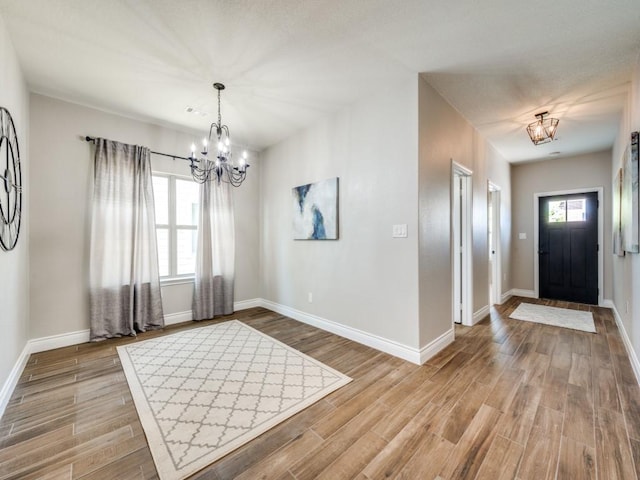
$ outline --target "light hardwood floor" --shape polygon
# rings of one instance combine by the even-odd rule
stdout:
[[[239,312],[232,316],[351,376],[354,381],[193,476],[197,479],[359,479],[397,478],[412,479],[636,479],[640,466],[640,391],[610,309],[541,301],[537,302],[593,311],[597,335],[508,319],[510,313],[522,299],[514,298],[491,311],[491,316],[473,327],[456,327],[456,342],[420,367],[260,308]],[[130,338],[65,348],[32,355],[0,423],[0,479],[145,479],[158,478],[115,348],[119,345],[214,322],[184,324]]]

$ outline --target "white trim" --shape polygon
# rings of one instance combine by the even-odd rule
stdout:
[[[513,290],[509,290],[501,295],[501,304],[506,302],[512,295],[513,297]]]
[[[604,290],[604,260],[603,256],[604,246],[604,218],[603,187],[587,187],[583,188],[548,192],[538,192],[534,193],[534,236],[533,240],[534,264],[534,286],[535,298],[539,298],[539,259],[538,255],[539,231],[539,198],[553,196],[596,192],[598,201],[598,267],[598,305],[602,305]]]
[[[193,320],[192,310],[188,310],[190,311],[177,312],[164,315],[164,322],[165,326],[173,325]]]
[[[501,226],[501,188],[490,180],[488,180],[488,195],[487,208],[491,205],[493,215],[491,228],[492,236],[491,242],[493,246],[494,253],[488,252],[490,263],[490,280],[493,286],[493,296],[490,295],[489,304],[498,304],[502,303],[501,293],[502,289],[502,248],[501,243],[502,239]]]
[[[373,348],[416,364],[421,365],[422,350],[414,348],[342,324],[280,304],[265,299],[261,299],[261,306],[268,309],[302,322]],[[433,342],[426,347],[425,354],[431,356],[435,355],[442,348],[448,344],[441,346]]]
[[[528,298],[539,298],[536,291],[531,290],[521,289],[517,289],[515,288],[510,290],[508,293],[511,296],[516,296]]]
[[[63,347],[89,342],[89,329],[33,339],[27,341],[21,353],[15,363],[11,371],[0,392],[0,418],[3,414],[31,354]]]
[[[10,400],[14,390],[25,367],[30,356],[29,347],[29,342],[27,342],[12,369],[0,392],[0,418],[4,415],[5,410]]]
[[[255,299],[251,299],[239,301],[234,303],[234,311],[245,310],[245,309],[254,308],[262,306],[261,301],[262,303],[262,299],[258,298],[253,298]]]
[[[617,310],[614,303],[609,300],[606,302],[611,302],[611,308],[613,312],[615,320],[619,330],[629,357],[629,359],[637,381],[640,386],[640,363],[624,326],[622,319]]]
[[[420,364],[423,364],[442,350],[449,345],[454,342],[455,338],[454,328],[451,328],[440,336],[425,346],[420,349]]]
[[[474,325],[486,317],[490,312],[490,307],[489,305],[485,305],[475,312],[473,313],[473,317],[472,321]]]
[[[177,312],[169,314],[165,314],[164,317],[165,326],[172,325],[193,320],[192,310],[187,311]],[[235,302],[234,303],[234,311],[238,311],[261,306],[261,299],[257,298],[252,299],[244,300]]]
[[[89,342],[90,338],[90,333],[89,329],[84,330],[38,338],[29,340],[27,344],[29,354],[37,353],[54,349],[76,345]]]
[[[192,284],[196,281],[194,275],[189,276],[177,277],[160,277],[160,283],[161,287],[177,285],[186,284]]]
[[[604,299],[600,305],[599,306],[606,308],[610,308],[615,310],[615,305],[612,299]]]
[[[456,191],[455,180],[458,175],[461,179],[460,198],[461,231],[457,232],[451,220],[451,249],[452,289],[452,324],[458,317],[458,307],[461,311],[460,320],[463,325],[473,326],[473,313],[472,309],[473,293],[473,240],[472,236],[473,228],[472,222],[473,216],[473,171],[451,159],[451,219],[454,219],[455,202],[453,197]],[[461,283],[460,306],[456,304],[457,297],[456,286],[458,279]],[[462,278],[457,279],[459,265]],[[458,253],[460,253],[460,263],[458,266],[457,259]],[[460,239],[460,247],[459,252],[456,243]]]

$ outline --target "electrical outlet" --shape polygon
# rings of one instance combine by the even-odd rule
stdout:
[[[312,292],[308,292],[308,301],[309,303],[313,303],[313,296]]]
[[[630,304],[628,300],[626,302],[625,310],[626,308],[626,313],[628,314],[630,310]]]

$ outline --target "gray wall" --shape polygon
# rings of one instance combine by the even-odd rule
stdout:
[[[262,215],[261,276],[263,298],[413,348],[418,347],[418,295],[417,232],[418,207],[417,190],[417,78],[412,75],[405,80],[361,101],[263,152],[261,188]],[[291,187],[339,176],[339,241],[292,241]],[[408,238],[392,238],[392,224],[408,224]],[[307,301],[308,292],[313,293],[313,304]]]
[[[450,105],[445,102],[421,77],[415,76],[374,98],[366,98],[338,114],[265,151],[262,168],[262,296],[266,299],[413,348],[421,348],[452,328],[451,306],[450,205],[451,157],[474,171],[473,189],[474,205],[473,243],[474,265],[474,311],[488,306],[487,200],[489,178],[502,188],[504,246],[502,251],[506,267],[510,257],[510,185],[509,166]],[[291,240],[290,196],[291,187],[334,176],[340,177],[340,239],[336,242],[304,242]],[[408,224],[409,238],[391,239],[391,227],[397,223]],[[313,304],[307,301],[307,292],[313,292]],[[507,277],[503,284],[503,291],[510,289]]]
[[[124,142],[148,146],[155,151],[187,155],[192,141],[197,140],[197,134],[190,134],[34,94],[31,97],[31,140],[32,164],[30,262],[30,285],[31,319],[29,337],[36,338],[88,329],[88,254],[93,173],[93,147],[82,139],[86,135],[103,137]],[[242,187],[234,190],[237,250],[236,269],[236,301],[257,298],[259,291],[258,281],[259,209],[258,205],[260,168],[254,152],[249,177]],[[164,315],[190,311],[192,288],[191,283],[162,287]],[[189,175],[188,162],[152,155],[152,167],[156,171]]]
[[[452,160],[472,171],[472,195],[473,223],[472,227],[473,313],[488,306],[489,299],[488,242],[487,210],[488,206],[488,179],[501,188],[501,230],[504,241],[501,249],[503,270],[508,265],[510,250],[508,235],[510,228],[510,187],[509,164],[480,136],[476,130],[420,76],[419,85],[419,207],[420,229],[419,264],[420,286],[420,343],[424,346],[451,328],[452,316],[451,233],[451,188]],[[503,277],[502,292],[510,290],[508,277]]]
[[[534,256],[534,193],[551,192],[593,187],[604,187],[603,203],[600,207],[600,214],[604,214],[604,245],[602,246],[604,254],[604,286],[603,299],[612,299],[611,218],[611,181],[610,151],[594,153],[530,163],[512,164],[512,191],[513,223],[512,238],[513,248],[511,270],[513,288],[533,291],[535,287],[534,282],[534,262],[538,260]],[[527,238],[521,241],[518,237],[519,233],[526,233]]]
[[[29,305],[28,301],[29,239],[29,197],[32,186],[29,176],[30,169],[29,134],[29,95],[13,46],[3,21],[0,16],[0,100],[0,105],[8,109],[12,116],[17,133],[21,157],[23,188],[23,203],[21,231],[16,247],[8,252],[0,251],[0,333],[0,387],[7,380],[28,339]]]
[[[640,254],[628,254],[623,257],[612,256],[613,270],[613,301],[634,350],[636,357],[640,356],[640,294]],[[640,131],[640,58],[638,58],[635,65],[631,90],[629,98],[621,123],[619,136],[614,146],[611,162],[611,178],[622,166],[622,159],[625,149],[629,142],[631,131]]]

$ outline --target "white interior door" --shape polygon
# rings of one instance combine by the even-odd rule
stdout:
[[[460,324],[462,321],[462,278],[463,274],[462,269],[462,247],[461,243],[462,219],[462,203],[461,199],[462,185],[462,176],[454,172],[453,184],[452,213],[452,241],[453,263],[453,322]]]
[[[472,326],[472,235],[472,172],[459,164],[452,162],[452,194],[451,213],[452,289],[453,293],[452,304],[452,317],[454,322]]]
[[[501,235],[500,230],[500,189],[495,185],[490,182],[489,187],[488,216],[489,271],[489,286],[490,284],[489,304],[500,304],[502,300],[501,273],[501,265],[500,242]]]

